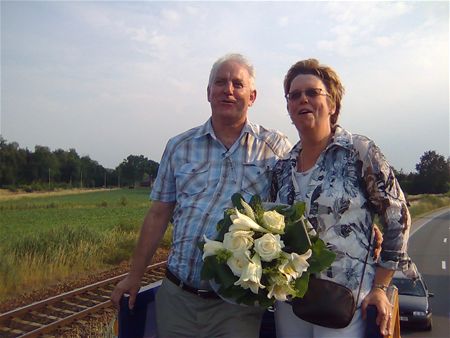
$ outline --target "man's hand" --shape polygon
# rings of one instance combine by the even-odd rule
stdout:
[[[375,223],[373,227],[375,233],[374,248],[374,253],[373,257],[374,261],[378,260],[379,257],[381,252],[381,248],[383,240],[383,235],[381,231],[377,225]]]
[[[111,301],[117,310],[120,306],[120,300],[124,293],[128,293],[130,296],[128,305],[131,310],[134,307],[136,296],[140,288],[141,283],[141,279],[159,244],[159,243],[165,232],[176,202],[167,202],[153,201],[152,205],[144,220],[141,230],[136,248],[133,255],[130,271],[126,278],[117,284],[111,295]]]
[[[130,296],[128,305],[130,310],[134,308],[134,306],[137,294],[140,288],[141,280],[138,278],[133,278],[129,275],[117,284],[111,295],[111,300],[115,308],[119,311],[120,305],[120,301],[124,293],[128,293]]]

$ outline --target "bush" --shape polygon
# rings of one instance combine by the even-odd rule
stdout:
[[[125,196],[121,196],[119,203],[120,205],[125,206],[128,204],[128,200]]]

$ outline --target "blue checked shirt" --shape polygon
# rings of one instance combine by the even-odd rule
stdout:
[[[291,149],[291,145],[285,136],[277,131],[265,129],[261,126],[247,122],[238,139],[229,150],[215,137],[210,118],[206,123],[170,139],[163,154],[157,177],[150,196],[152,200],[167,202],[176,202],[173,217],[174,226],[171,250],[168,261],[169,269],[183,281],[196,288],[205,288],[205,282],[200,280],[200,272],[202,265],[202,254],[197,245],[204,235],[212,240],[216,237],[216,225],[223,216],[224,209],[232,207],[231,196],[238,191],[247,200],[257,193],[264,201],[268,198],[272,169],[277,161]]]

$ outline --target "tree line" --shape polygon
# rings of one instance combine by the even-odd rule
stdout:
[[[157,175],[159,164],[141,155],[130,155],[125,159],[114,169],[105,168],[96,161],[87,156],[80,156],[75,149],[51,151],[48,147],[37,145],[34,150],[20,148],[17,142],[8,142],[0,135],[0,188],[23,189],[27,191],[80,187],[85,188],[108,187],[144,185],[149,185]]]
[[[435,151],[430,150],[425,152],[420,158],[419,162],[415,166],[417,172],[413,173],[395,172],[398,180],[403,190],[407,193],[412,195],[425,193],[432,194],[447,193],[450,189],[450,158],[446,158]]]
[[[8,142],[0,136],[0,187],[13,189],[40,190],[59,187],[63,188],[78,187],[87,188],[120,186],[150,185],[156,177],[159,167],[158,163],[141,155],[130,155],[125,159],[114,169],[105,168],[96,161],[87,156],[80,157],[74,149],[65,150],[59,149],[52,151],[47,147],[36,145],[34,151],[20,148],[17,142]],[[450,160],[432,150],[424,152],[416,166],[416,172],[406,173],[402,171],[395,171],[396,176],[402,188],[407,194],[436,193],[447,193],[450,189]]]

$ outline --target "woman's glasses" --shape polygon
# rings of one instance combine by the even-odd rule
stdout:
[[[286,94],[285,97],[287,100],[292,102],[296,101],[300,99],[303,93],[308,97],[311,98],[316,97],[320,95],[332,97],[321,88],[308,88],[303,91],[297,90],[291,92]]]

